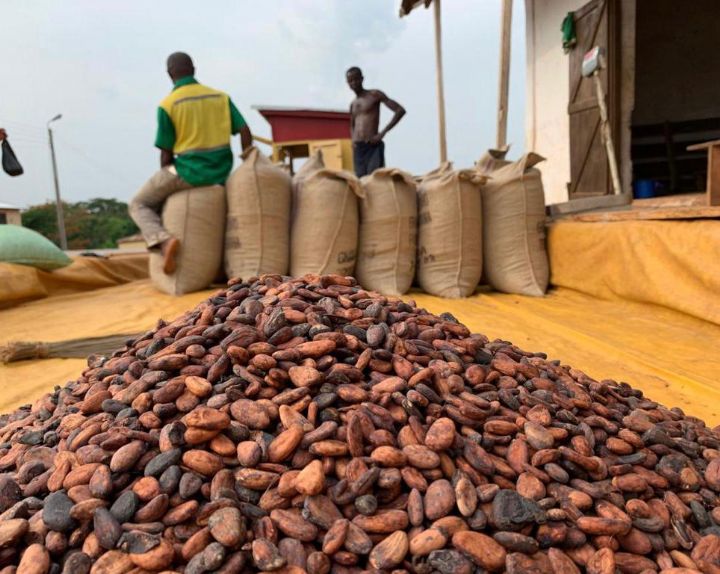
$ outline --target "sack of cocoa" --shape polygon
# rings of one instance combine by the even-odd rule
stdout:
[[[482,190],[483,206],[483,235],[484,275],[492,287],[503,292],[535,296],[545,295],[549,279],[549,265],[545,242],[545,199],[540,171],[534,166],[545,158],[533,153],[528,153],[515,162],[504,160],[505,151],[491,150],[475,164],[478,172],[489,177]]]
[[[411,175],[398,169],[384,167],[361,179],[365,196],[360,202],[360,227],[356,275],[361,283],[370,289],[389,295],[401,295],[408,291],[414,278],[417,243],[417,187]]]
[[[165,202],[162,213],[163,224],[167,231],[181,242],[176,259],[176,271],[171,274],[162,273],[163,257],[159,251],[153,251],[150,256],[150,277],[157,288],[172,295],[179,295],[204,289],[212,283],[221,270],[226,209],[225,189],[221,185],[194,188],[174,193]]]
[[[419,283],[423,290],[431,294],[451,298],[466,297],[473,293],[479,282],[482,272],[482,202],[480,189],[486,178],[474,170],[454,170],[449,162],[423,177],[418,194],[418,249],[417,274]]]
[[[294,213],[291,229],[291,275],[300,277],[306,273],[352,275],[355,267],[359,224],[358,211],[358,198],[364,195],[358,178],[348,172],[321,168],[316,160],[308,160],[314,162],[310,166],[304,165],[294,180],[294,196],[295,202]]]
[[[251,277],[266,273],[286,275],[289,269],[289,240],[291,197],[291,177],[282,169],[276,166],[255,147],[251,147],[242,154],[243,162],[230,176],[226,183],[228,212],[225,236],[224,265],[228,277]]]
[[[317,149],[305,162],[300,168],[292,177],[292,199],[291,224],[295,221],[297,210],[299,189],[304,181],[308,177],[321,169],[325,168],[322,152]]]

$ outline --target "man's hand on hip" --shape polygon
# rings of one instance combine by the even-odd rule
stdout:
[[[382,133],[378,133],[368,138],[368,143],[375,145],[379,144],[383,139],[383,135]]]

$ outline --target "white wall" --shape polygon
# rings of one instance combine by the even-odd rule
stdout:
[[[569,88],[569,67],[568,56],[563,52],[560,26],[567,13],[581,8],[589,0],[525,0],[526,6],[527,67],[526,90],[526,147],[528,151],[534,151],[546,157],[547,161],[538,166],[542,171],[547,205],[568,201],[567,185],[570,179],[570,154],[568,106]],[[635,0],[622,0],[617,3],[620,9],[620,69],[616,72],[620,83],[620,133],[613,135],[619,160],[623,191],[629,190],[631,182],[630,141],[630,127],[634,98],[635,68]]]
[[[562,48],[561,23],[568,12],[576,10],[585,4],[587,0],[526,0],[527,75],[526,82],[526,150],[538,153],[547,159],[538,166],[542,173],[547,205],[568,201],[567,185],[570,175],[569,122],[567,110],[569,87],[569,66],[567,57]]]

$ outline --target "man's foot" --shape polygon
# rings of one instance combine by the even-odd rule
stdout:
[[[179,240],[175,238],[170,238],[161,243],[161,252],[163,256],[163,272],[168,275],[174,273],[176,268],[176,262],[175,260],[180,244]]]

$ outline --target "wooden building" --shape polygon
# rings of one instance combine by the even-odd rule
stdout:
[[[656,196],[696,194],[695,203],[720,204],[720,188],[705,194],[713,177],[708,178],[708,152],[705,147],[687,149],[694,144],[720,139],[720,53],[717,49],[717,23],[720,18],[720,3],[715,0],[694,0],[690,3],[663,0],[525,0],[527,53],[526,110],[526,149],[537,151],[548,159],[542,166],[548,204],[573,203],[572,210],[626,204],[631,200],[633,186],[637,181],[651,182]],[[596,45],[606,49],[607,67],[602,74],[623,193],[620,197],[613,195],[607,156],[600,136],[598,104],[592,80],[581,76],[581,65],[584,54]],[[576,42],[571,50],[564,52],[561,25],[568,13],[573,14]],[[720,178],[719,154],[714,168]],[[717,153],[717,146],[711,146],[710,155]]]
[[[255,136],[256,140],[271,146],[273,161],[287,165],[292,173],[294,159],[308,157],[320,149],[326,167],[333,169],[353,171],[352,147],[350,127],[350,113],[346,111],[319,109],[263,106],[253,106],[270,123],[272,136],[270,140]]]

